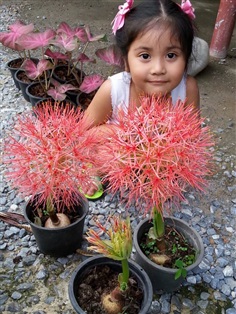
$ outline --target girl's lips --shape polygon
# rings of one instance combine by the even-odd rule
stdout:
[[[159,80],[157,81],[148,81],[148,83],[156,85],[166,84],[167,82],[168,81]]]

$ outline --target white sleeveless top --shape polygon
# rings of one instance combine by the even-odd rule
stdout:
[[[131,77],[129,72],[123,71],[125,72],[121,72],[109,77],[109,78],[111,82],[111,94],[112,110],[113,110],[111,119],[109,121],[114,120],[117,114],[118,109],[121,108],[126,111],[128,110],[130,94],[130,87]],[[175,105],[178,100],[185,101],[186,97],[186,75],[184,75],[180,83],[171,93],[172,101],[173,105]]]

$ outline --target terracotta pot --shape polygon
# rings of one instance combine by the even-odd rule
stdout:
[[[143,252],[140,247],[140,243],[143,236],[152,226],[152,224],[149,218],[147,218],[139,223],[139,225],[135,228],[134,233],[133,240],[134,246],[136,250],[135,257],[135,261],[146,271],[150,278],[152,283],[154,292],[161,290],[165,292],[172,292],[178,290],[185,279],[181,277],[175,280],[175,274],[178,269],[169,268],[158,265],[150,260]],[[186,268],[187,272],[194,270],[200,263],[202,261],[204,253],[204,246],[201,238],[199,234],[191,227],[185,222],[181,220],[174,217],[165,218],[165,224],[170,226],[174,226],[176,230],[182,234],[195,249],[197,253],[197,257],[195,262],[191,265]]]
[[[45,254],[56,257],[61,257],[66,256],[73,253],[81,246],[83,233],[84,224],[85,218],[88,212],[89,205],[87,200],[81,200],[80,204],[75,208],[79,218],[66,227],[56,228],[46,228],[38,225],[34,223],[34,215],[33,211],[35,208],[34,202],[30,201],[27,203],[24,209],[24,216],[26,220],[30,225],[33,233],[35,237],[37,245],[40,251]]]
[[[84,261],[75,269],[71,277],[69,284],[69,297],[72,305],[76,313],[84,314],[87,313],[80,306],[76,297],[79,286],[83,277],[87,275],[89,270],[96,267],[101,266],[107,265],[111,268],[119,273],[121,272],[121,262],[110,259],[101,255],[99,255],[92,257],[88,258]],[[134,277],[137,281],[139,286],[143,292],[143,299],[141,305],[141,309],[139,314],[147,313],[151,305],[153,297],[153,292],[151,282],[145,271],[137,264],[134,261],[130,260],[129,261],[130,276]]]

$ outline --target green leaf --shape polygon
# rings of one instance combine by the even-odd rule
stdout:
[[[182,271],[180,268],[177,272],[176,270],[175,276],[175,280],[176,280],[181,277]]]
[[[178,259],[178,260],[175,261],[175,266],[178,268],[183,268],[184,264],[183,265],[183,261]]]

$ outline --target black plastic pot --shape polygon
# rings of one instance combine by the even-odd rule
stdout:
[[[18,69],[15,73],[14,77],[15,81],[17,81],[23,96],[26,101],[30,102],[29,96],[28,96],[26,92],[26,88],[32,83],[32,80],[28,79],[28,82],[26,81],[21,80],[19,77],[20,74],[25,72],[24,70],[20,69]]]
[[[40,83],[36,81],[37,82],[33,82],[27,86],[26,91],[27,97],[28,97],[30,102],[33,107],[37,104],[36,103],[46,98],[51,98],[45,93],[40,96],[38,95],[35,95],[33,92],[34,87],[38,86],[39,84],[40,86]]]
[[[19,86],[23,96],[26,101],[30,102],[29,96],[27,95],[26,90],[26,89],[28,86],[29,85],[34,82],[34,81],[28,78],[26,74],[23,80],[20,78],[23,73],[24,75],[25,71],[21,68],[17,70],[14,75],[14,80]],[[33,60],[36,65],[39,61],[39,59],[37,58],[31,58],[32,62]]]
[[[76,298],[76,294],[81,281],[83,277],[87,274],[90,269],[100,265],[107,265],[116,271],[120,273],[121,271],[121,262],[110,259],[101,255],[96,255],[98,256],[91,257],[80,263],[78,267],[74,271],[71,277],[68,288],[69,292],[69,297],[72,305],[76,313],[85,314],[87,313],[80,307]],[[144,294],[143,299],[141,311],[140,310],[139,314],[146,314],[150,308],[153,298],[153,291],[150,279],[149,278],[146,273],[138,264],[131,260],[129,260],[130,275],[136,278],[139,286],[142,290]]]
[[[82,242],[83,231],[85,218],[88,212],[89,205],[87,200],[82,200],[81,198],[81,203],[76,208],[79,218],[68,226],[66,227],[52,229],[39,226],[33,223],[34,216],[33,215],[33,211],[34,205],[29,201],[26,205],[24,209],[24,216],[26,220],[30,225],[33,233],[35,237],[37,245],[39,249],[42,253],[56,257],[61,257],[66,256],[73,253],[81,246]]]
[[[51,98],[46,98],[44,99],[43,99],[39,101],[35,104],[35,108],[39,107],[43,105],[47,102],[50,101],[50,103],[53,107],[55,104],[59,104],[60,107],[65,108],[67,106],[69,106],[71,110],[72,108],[76,109],[78,106],[69,99],[67,99],[60,101],[55,100]]]
[[[76,100],[77,105],[83,109],[84,110],[86,110],[89,105],[91,102],[97,91],[96,89],[95,91],[94,91],[89,94],[83,92],[79,92],[77,95]]]
[[[76,87],[77,85],[78,90],[70,90],[66,92],[66,94],[72,102],[76,103],[76,99],[79,92],[79,86],[74,75],[72,74],[71,74],[68,76],[66,75],[68,67],[68,65],[57,65],[54,70],[53,73],[53,78],[62,84],[66,84],[65,83],[74,85]],[[81,75],[81,70],[76,68],[76,75],[80,78],[81,76],[81,82],[85,76],[85,74],[86,73],[82,72],[82,78]]]
[[[147,218],[139,223],[139,225],[134,229],[133,243],[136,250],[135,257],[135,261],[146,271],[149,276],[151,280],[154,292],[161,290],[165,292],[172,292],[178,290],[181,286],[185,279],[181,277],[175,280],[175,274],[178,269],[174,269],[165,267],[158,265],[150,260],[142,251],[139,245],[143,236],[152,226],[152,224],[149,218]],[[187,272],[192,271],[199,265],[203,258],[204,252],[204,246],[201,238],[194,228],[190,227],[187,223],[181,220],[174,217],[169,217],[164,219],[166,225],[174,226],[176,230],[182,234],[195,249],[197,253],[197,257],[195,262],[191,265],[186,268]]]
[[[20,90],[20,86],[18,82],[15,78],[15,74],[18,70],[22,64],[24,60],[23,58],[17,58],[12,60],[11,59],[8,63],[7,61],[6,68],[9,70],[14,81],[15,86]]]

